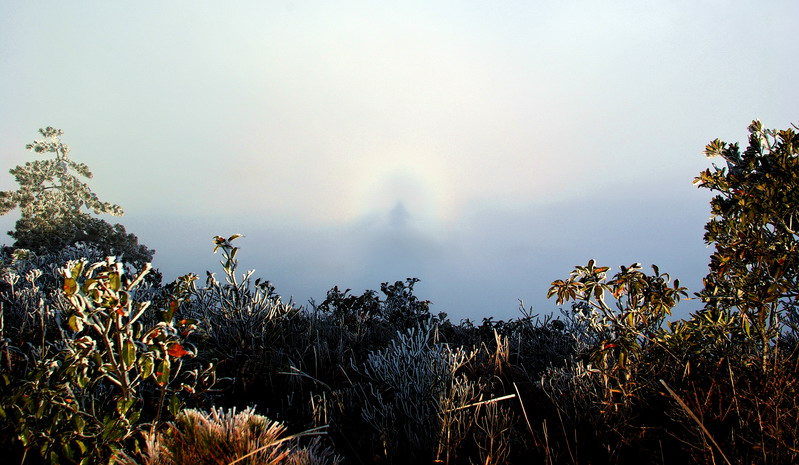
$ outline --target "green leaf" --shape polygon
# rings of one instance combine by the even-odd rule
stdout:
[[[18,433],[18,438],[24,447],[28,447],[30,443],[30,433],[29,429],[25,426],[23,426],[22,430]]]
[[[130,300],[130,296],[128,292],[124,291],[120,291],[119,294],[119,305],[125,307],[129,304]]]
[[[44,414],[44,411],[46,406],[44,402],[40,401],[34,414],[34,418],[38,419],[37,420],[42,418]]]
[[[174,300],[170,302],[167,310],[161,312],[161,319],[164,323],[171,324],[175,313],[178,309],[179,303]]]
[[[80,261],[78,261],[73,267],[71,271],[71,277],[73,280],[77,280],[79,278],[82,271],[83,270],[84,262]]]
[[[180,412],[182,407],[182,403],[179,398],[175,394],[169,399],[168,410],[173,417],[177,417]]]
[[[113,417],[107,416],[103,421],[104,426],[102,436],[103,439],[108,442],[112,442],[121,439],[124,435],[124,429],[120,421]],[[109,448],[113,446],[113,444],[109,444]]]
[[[135,398],[131,397],[132,398],[127,398],[121,397],[123,398],[118,399],[116,407],[117,411],[120,415],[124,416],[133,405],[135,402]]]
[[[127,368],[132,366],[135,360],[136,356],[136,346],[132,341],[128,340],[124,342],[122,352],[122,359],[125,366]]]
[[[149,354],[139,359],[139,364],[142,370],[142,378],[148,378],[153,372],[154,363],[152,358]]]
[[[85,455],[87,453],[88,449],[88,448],[83,441],[79,440],[75,440],[74,442],[75,444],[78,448],[81,454],[81,455]]]
[[[155,372],[156,381],[160,386],[164,386],[169,383],[170,371],[170,363],[168,358],[166,358],[161,360]]]
[[[97,285],[97,280],[93,278],[90,278],[85,280],[82,287],[82,291],[86,294]]]
[[[751,337],[751,325],[749,317],[745,314],[741,314],[742,325],[745,333],[747,337]]]
[[[74,314],[69,316],[67,320],[67,324],[70,329],[75,332],[81,332],[84,326],[83,319]]]
[[[86,423],[84,419],[79,415],[74,415],[71,420],[73,424],[74,428],[74,430],[77,434],[82,435]],[[85,450],[81,451],[85,453]]]
[[[121,288],[121,275],[117,272],[111,272],[108,277],[110,289],[114,291],[114,292],[118,292]]]

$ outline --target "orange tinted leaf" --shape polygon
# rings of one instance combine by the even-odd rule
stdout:
[[[77,292],[78,288],[77,282],[71,278],[66,278],[64,282],[63,288],[63,292],[68,296],[74,295]]]
[[[168,354],[173,357],[179,358],[191,354],[183,348],[179,343],[174,343],[170,345],[167,351]]]

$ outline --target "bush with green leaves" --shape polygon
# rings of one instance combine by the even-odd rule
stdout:
[[[12,452],[21,456],[23,462],[29,454],[49,463],[105,463],[125,448],[137,447],[136,434],[159,423],[165,408],[174,416],[182,406],[181,397],[192,397],[199,387],[213,385],[214,372],[210,369],[183,369],[184,359],[192,357],[197,350],[185,341],[196,326],[196,322],[173,318],[183,296],[175,295],[168,308],[159,312],[161,321],[153,326],[143,326],[141,316],[151,310],[149,302],[135,299],[135,289],[143,280],[149,267],[131,277],[127,276],[121,263],[108,256],[104,261],[89,264],[86,260],[70,261],[60,269],[63,285],[53,300],[60,303],[53,305],[40,298],[38,302],[24,304],[24,310],[50,319],[58,333],[48,333],[42,330],[41,339],[14,347],[7,338],[3,340],[0,385],[0,414],[3,436],[10,441]],[[4,293],[4,301],[18,304],[21,290],[12,288]]]
[[[749,128],[749,146],[742,152],[737,145],[714,140],[705,149],[707,157],[722,157],[727,165],[702,171],[695,183],[718,194],[711,200],[711,219],[706,226],[705,241],[714,248],[703,290],[698,295],[706,306],[685,320],[672,321],[664,328],[662,316],[686,293],[676,282],[669,287],[668,278],[656,269],[654,276],[623,272],[609,280],[604,274],[607,268],[578,267],[569,279],[554,282],[549,294],[562,302],[576,299],[575,316],[589,323],[586,328],[591,347],[573,368],[550,370],[541,383],[555,405],[566,448],[570,460],[580,460],[579,451],[607,449],[602,461],[620,463],[633,460],[688,461],[694,463],[794,463],[797,458],[799,367],[794,321],[797,302],[797,241],[796,228],[799,167],[795,130],[766,130],[756,120]],[[617,300],[615,311],[605,301],[608,294]]]
[[[605,401],[611,404],[624,403],[634,394],[636,384],[634,378],[640,360],[672,309],[688,293],[676,279],[671,284],[669,275],[661,272],[657,266],[652,266],[654,274],[648,275],[641,271],[641,265],[636,263],[628,267],[623,266],[612,278],[608,278],[609,267],[597,267],[593,259],[585,266],[577,266],[568,279],[554,281],[548,293],[549,297],[556,296],[558,305],[571,300],[579,304],[574,307],[576,318],[586,321],[586,336],[593,344],[584,355],[588,363],[600,373],[607,388]],[[608,301],[609,297],[615,300],[615,310]]]
[[[0,252],[0,302],[3,306],[4,335],[12,346],[21,346],[27,341],[40,341],[44,335],[49,340],[63,337],[58,324],[58,319],[68,311],[69,304],[62,291],[63,279],[60,270],[71,260],[85,259],[90,262],[99,262],[105,259],[103,252],[91,244],[77,243],[55,252],[37,253],[29,250],[4,247]],[[135,292],[139,297],[146,288],[149,292],[153,287],[149,283],[139,285]]]
[[[701,173],[694,181],[699,186],[717,194],[711,201],[711,218],[705,228],[705,242],[715,248],[701,294],[707,312],[729,314],[750,341],[755,342],[762,356],[766,357],[772,343],[780,334],[783,314],[787,310],[795,310],[799,302],[799,140],[794,127],[784,130],[765,129],[759,121],[753,121],[749,127],[748,147],[742,152],[737,143],[728,143],[715,139],[704,150],[708,158],[722,157],[726,166],[716,166]]]
[[[765,129],[758,120],[749,125],[748,147],[742,151],[737,143],[727,143],[717,139],[706,145],[705,154],[708,158],[722,157],[726,165],[705,170],[694,180],[698,186],[716,193],[711,202],[711,218],[705,226],[705,242],[714,247],[703,289],[698,295],[705,307],[686,320],[669,323],[669,328],[657,335],[662,352],[656,357],[663,368],[660,374],[683,402],[675,407],[677,423],[696,452],[693,459],[711,461],[723,456],[740,463],[794,463],[797,459],[799,372],[796,315],[799,279],[799,236],[796,229],[799,216],[799,148],[796,127],[783,130]]]

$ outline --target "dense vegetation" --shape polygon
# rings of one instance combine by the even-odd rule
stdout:
[[[561,314],[539,318],[524,309],[517,320],[453,323],[414,294],[415,279],[384,284],[359,296],[333,287],[322,302],[303,307],[282,300],[270,282],[237,272],[237,235],[213,238],[213,252],[222,255],[222,281],[209,271],[204,281],[190,274],[163,285],[148,263],[153,253],[119,225],[113,226],[86,213],[122,213],[118,206],[101,202],[75,174],[90,176],[87,166],[73,162],[58,130],[47,127],[29,149],[56,155],[12,170],[21,188],[0,194],[0,214],[20,207],[14,245],[0,254],[0,438],[5,463],[240,464],[414,463],[481,464],[799,463],[799,321],[798,294],[799,161],[795,128],[774,132],[753,121],[746,150],[717,140],[706,146],[707,157],[721,157],[726,165],[701,172],[695,183],[716,193],[704,239],[715,248],[700,297],[705,307],[685,320],[667,321],[670,311],[689,291],[657,267],[623,266],[615,273],[591,260],[551,286],[549,294],[563,308]]]

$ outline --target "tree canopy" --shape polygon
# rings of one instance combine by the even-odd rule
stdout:
[[[704,238],[707,244],[715,246],[700,296],[705,302],[706,310],[736,315],[747,334],[754,329],[766,348],[769,340],[778,337],[780,312],[796,310],[799,285],[799,141],[794,127],[783,130],[764,129],[760,121],[753,121],[749,127],[748,147],[742,152],[737,143],[727,143],[716,139],[706,146],[705,153],[709,158],[722,157],[727,166],[716,166],[701,173],[694,182],[700,187],[718,193],[711,201],[711,219],[706,225]]]
[[[32,152],[54,154],[54,157],[27,162],[10,170],[19,185],[17,191],[0,191],[0,216],[18,207],[21,214],[14,231],[8,233],[15,241],[14,246],[35,250],[56,251],[79,241],[94,244],[109,255],[121,255],[124,261],[137,265],[151,261],[154,251],[138,243],[136,236],[128,233],[121,224],[112,224],[90,215],[107,213],[117,217],[124,213],[121,206],[102,201],[81,178],[92,179],[92,174],[87,165],[73,161],[70,157],[70,148],[61,142],[62,130],[49,127],[38,130],[44,139],[25,145]]]

